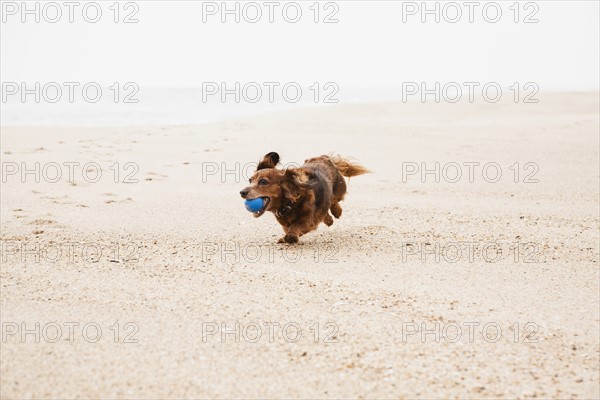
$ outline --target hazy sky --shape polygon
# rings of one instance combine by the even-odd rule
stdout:
[[[57,1],[63,14],[58,23],[49,23],[42,14],[39,24],[34,21],[35,15],[25,15],[27,22],[21,22],[21,2],[2,1],[1,54],[2,81],[29,82],[69,81],[110,83],[133,81],[148,87],[196,87],[207,81],[257,81],[337,82],[341,87],[375,87],[398,86],[403,82],[437,81],[442,82],[536,82],[542,90],[599,90],[599,6],[597,1],[554,1],[520,2],[517,24],[513,1],[497,2],[503,14],[497,23],[486,22],[483,9],[488,2],[479,2],[473,13],[474,23],[469,22],[468,8],[460,1],[448,6],[443,2],[438,3],[441,19],[437,24],[432,13],[423,24],[420,11],[421,2],[365,1],[340,1],[319,3],[319,23],[315,23],[314,1],[297,2],[303,14],[297,23],[287,22],[283,16],[283,7],[287,2],[281,2],[274,8],[273,23],[268,22],[268,8],[264,2],[257,2],[245,9],[247,18],[255,18],[257,8],[264,14],[258,23],[251,23],[243,18],[244,2],[237,3],[241,14],[240,24],[234,21],[235,15],[228,15],[227,23],[222,23],[219,11],[221,2],[153,1],[122,2],[119,7],[119,23],[114,23],[113,1],[99,2],[103,15],[97,24],[86,22],[82,15],[83,1],[74,10],[74,24],[68,21],[68,8]],[[496,5],[486,7],[488,19],[495,19]],[[131,12],[138,23],[126,24],[121,21]],[[295,18],[296,5],[287,6],[287,18]],[[47,6],[46,18],[55,19],[56,10]],[[322,19],[331,14],[339,23],[324,23]],[[458,9],[463,15],[457,24],[443,19],[456,19]],[[86,15],[94,17],[96,8],[89,6]],[[526,17],[540,21],[536,23],[523,23]],[[436,8],[436,2],[427,2],[430,9]],[[228,7],[234,8],[237,2],[228,2]],[[27,2],[32,10],[36,2]],[[39,4],[41,15],[44,3]]]

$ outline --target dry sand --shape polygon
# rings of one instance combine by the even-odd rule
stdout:
[[[1,398],[180,398],[184,397],[423,398],[599,398],[599,93],[541,95],[539,104],[355,104],[273,114],[199,126],[139,128],[2,128],[2,171],[40,166],[40,183],[33,174],[5,176],[1,192],[2,247],[1,282]],[[375,173],[351,179],[342,218],[306,236],[297,246],[275,244],[282,231],[270,213],[257,220],[245,211],[238,193],[245,184],[245,166],[269,151],[278,151],[285,164],[329,152],[353,156]],[[438,184],[433,175],[402,177],[403,162],[447,167]],[[81,165],[95,161],[103,169],[98,183],[84,180]],[[503,171],[499,183],[486,182],[480,167],[496,162]],[[461,181],[450,184],[454,174],[451,162],[463,166]],[[480,162],[470,183],[464,162]],[[55,163],[61,165],[62,178],[55,183],[46,182],[56,175]],[[78,162],[70,183],[66,162]],[[514,162],[519,162],[519,175],[515,181]],[[96,173],[90,163],[88,180]],[[234,171],[221,178],[223,169]]]

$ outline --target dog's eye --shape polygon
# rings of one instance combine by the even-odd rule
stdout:
[[[259,185],[267,185],[268,183],[269,182],[265,179],[260,179],[259,181]]]
[[[252,179],[249,179],[249,183],[251,184],[252,183]]]

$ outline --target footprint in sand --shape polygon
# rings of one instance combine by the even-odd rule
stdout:
[[[86,173],[92,174],[98,174],[101,176],[103,169],[101,168],[89,167],[86,169]],[[96,175],[91,175],[94,176]]]
[[[115,194],[110,192],[107,192],[102,194],[102,195],[108,197],[114,197],[117,195]],[[104,200],[105,204],[111,204],[117,201],[113,199],[110,199],[105,201]]]
[[[27,215],[23,215],[24,210],[20,208],[16,208],[18,209],[13,209],[14,214],[15,212],[14,218],[17,219],[25,218],[26,216]]]
[[[73,204],[73,202],[72,201],[68,201],[69,197],[68,195],[64,195],[60,196],[41,196],[42,200],[43,199],[51,200],[53,204]]]
[[[29,225],[37,225],[41,226],[52,225],[57,223],[57,221],[49,219],[36,219],[30,222],[29,221]]]
[[[154,172],[149,172],[146,175],[148,176],[144,179],[147,181],[158,180],[158,181],[163,180],[165,180],[160,178],[167,178],[168,176],[168,175],[156,173]]]
[[[124,199],[118,201],[120,203],[130,203],[134,201],[131,197],[128,197]],[[116,203],[117,201],[117,200],[111,199],[110,200],[106,200],[105,203],[108,204]]]
[[[44,199],[57,200],[66,199],[70,197],[67,195],[62,195],[60,196],[42,196],[40,197]]]

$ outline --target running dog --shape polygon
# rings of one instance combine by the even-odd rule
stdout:
[[[260,217],[267,211],[272,212],[283,228],[285,236],[279,239],[278,243],[297,243],[301,236],[316,229],[321,222],[330,227],[333,223],[332,216],[339,219],[343,211],[339,203],[343,200],[346,193],[346,183],[343,177],[351,177],[360,175],[370,172],[365,168],[339,156],[332,156],[324,155],[308,159],[301,167],[284,169],[276,168],[280,160],[279,154],[270,151],[258,164],[255,172],[249,181],[250,185],[240,191],[241,197],[248,200],[262,198],[263,204],[262,208],[253,214],[255,218]]]

